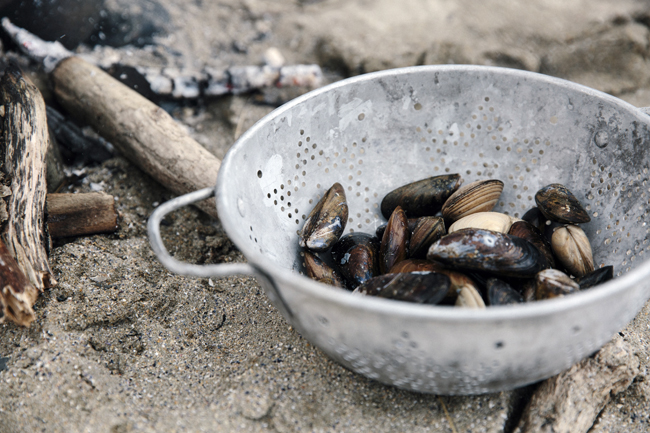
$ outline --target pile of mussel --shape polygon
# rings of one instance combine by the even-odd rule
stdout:
[[[589,240],[579,225],[590,221],[590,217],[573,193],[561,184],[551,184],[539,190],[535,196],[536,205],[520,219],[492,211],[503,190],[504,182],[494,179],[477,181],[464,186],[458,173],[420,180],[393,190],[381,201],[381,212],[388,221],[373,234],[357,232],[342,235],[349,216],[344,188],[337,182],[332,186],[312,210],[298,236],[307,275],[320,282],[352,290],[356,293],[419,303],[463,306],[473,308],[533,301],[566,295],[595,286],[614,277],[612,265],[595,269]],[[329,251],[332,260],[324,260],[318,255]]]

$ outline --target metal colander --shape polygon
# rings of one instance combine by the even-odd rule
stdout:
[[[258,122],[235,143],[222,163],[216,188],[217,207],[224,229],[248,260],[248,264],[198,266],[176,262],[162,246],[158,223],[169,211],[214,194],[211,188],[174,199],[158,208],[148,223],[153,247],[163,263],[174,272],[198,276],[221,276],[237,273],[256,275],[272,302],[304,337],[347,368],[370,378],[410,390],[446,394],[474,394],[514,388],[554,375],[597,350],[636,315],[650,294],[650,272],[647,219],[650,200],[649,169],[650,119],[644,112],[612,96],[566,81],[523,71],[477,66],[422,66],[378,72],[344,80],[312,92],[282,106]],[[378,208],[385,193],[408,182],[444,173],[460,173],[466,183],[495,177],[506,184],[496,210],[518,217],[535,205],[535,191],[550,183],[563,183],[580,199],[593,219],[583,227],[592,243],[596,266],[614,265],[615,279],[601,286],[560,299],[477,310],[422,305],[353,295],[349,292],[312,281],[303,275],[297,233],[313,206],[335,181],[345,187],[350,213],[346,231],[372,232],[385,221]]]

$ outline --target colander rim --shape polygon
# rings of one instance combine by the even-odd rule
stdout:
[[[304,290],[307,295],[348,307],[372,311],[381,314],[438,320],[484,322],[538,318],[576,309],[612,298],[650,278],[650,259],[644,261],[626,274],[591,289],[560,298],[513,305],[495,306],[479,310],[433,305],[424,305],[386,299],[360,296],[345,290],[317,282],[292,270],[275,266],[261,253],[249,245],[235,220],[238,216],[235,209],[230,209],[226,202],[228,183],[226,177],[238,152],[243,151],[246,142],[258,132],[264,125],[305,101],[338,88],[366,81],[414,73],[457,72],[485,72],[541,81],[553,85],[574,90],[603,99],[626,110],[637,114],[645,123],[650,123],[650,119],[636,107],[620,99],[589,87],[562,79],[534,72],[493,66],[471,65],[426,65],[391,69],[369,73],[341,80],[311,91],[280,106],[259,120],[234,143],[223,159],[215,188],[216,203],[221,222],[227,234],[244,255],[250,264],[274,282],[276,286],[290,285]]]

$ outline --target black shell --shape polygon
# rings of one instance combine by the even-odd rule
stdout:
[[[439,217],[426,216],[418,219],[411,233],[409,247],[409,258],[425,258],[428,250],[431,245],[432,244],[446,234],[445,224],[443,219]]]
[[[518,277],[526,277],[531,276],[548,267],[545,257],[534,245],[524,239],[493,231],[481,229],[463,229],[444,236],[431,246],[427,255],[427,259],[437,261],[447,266],[472,271],[487,272],[499,275]]]
[[[307,275],[311,278],[322,283],[344,288],[346,287],[344,282],[340,275],[332,268],[323,261],[316,255],[308,251],[304,251],[304,263]]]
[[[576,224],[590,222],[590,217],[576,197],[564,186],[560,184],[550,184],[539,190],[534,197],[538,208],[546,218],[556,222]]]
[[[574,279],[580,285],[580,290],[584,290],[603,283],[612,279],[613,277],[613,266],[607,266],[600,268],[596,269],[592,272],[582,277]]]
[[[403,186],[388,193],[381,202],[381,211],[384,217],[388,219],[396,207],[399,206],[406,212],[409,217],[432,216],[436,214],[450,195],[452,194],[460,187],[462,180],[458,174],[450,174],[432,177],[414,182]]]
[[[489,278],[486,283],[489,305],[503,305],[519,303],[523,302],[523,299],[520,293],[513,289],[510,285],[503,281],[495,278]]]
[[[407,258],[410,233],[408,230],[407,218],[404,212],[399,205],[393,212],[389,220],[381,241],[379,258],[380,260],[380,273],[387,273],[392,267],[396,263]]]
[[[555,267],[555,261],[550,243],[543,233],[538,230],[534,225],[526,221],[516,221],[510,228],[508,234],[510,235],[519,237],[528,241],[537,247],[547,260],[549,267]]]
[[[310,213],[306,221],[300,234],[299,245],[304,248],[314,251],[324,251],[330,248],[335,241],[341,236],[345,228],[348,218],[348,207],[344,190],[340,183],[335,183],[325,194]]]
[[[346,281],[352,290],[367,280],[379,275],[379,240],[374,236],[366,233],[354,232],[343,236],[332,246],[331,253],[332,258],[339,271]]]
[[[416,273],[404,273],[386,274],[370,279],[356,289],[354,293],[369,295],[417,303],[428,304],[438,304],[445,296],[449,290],[450,282],[448,277],[442,274],[431,272],[420,272]]]

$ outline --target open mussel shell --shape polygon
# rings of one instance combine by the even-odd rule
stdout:
[[[406,214],[399,205],[393,212],[388,222],[381,241],[379,258],[380,262],[380,273],[386,273],[397,263],[407,258],[410,233],[408,229]]]
[[[508,284],[502,280],[494,278],[489,278],[486,283],[487,289],[487,294],[489,305],[495,306],[498,305],[504,305],[522,303],[523,299],[521,294],[515,290]]]
[[[488,212],[492,210],[496,204],[503,190],[504,185],[502,181],[494,179],[489,180],[477,181],[460,188],[448,198],[442,208],[442,214],[448,225],[467,215],[479,212]]]
[[[303,253],[305,269],[308,276],[317,281],[326,284],[342,288],[346,287],[344,281],[339,274],[316,255],[308,251],[304,251]]]
[[[304,248],[314,251],[324,251],[330,248],[335,241],[341,236],[345,228],[348,218],[348,207],[344,190],[340,183],[335,183],[325,194],[310,213],[300,233],[299,241],[299,245]]]
[[[406,273],[386,274],[370,279],[358,287],[354,292],[355,293],[411,302],[425,304],[438,304],[445,296],[449,290],[449,277],[442,274],[431,272],[419,272],[417,273]]]
[[[381,211],[384,217],[388,219],[396,207],[399,206],[406,212],[409,217],[432,216],[436,214],[451,194],[455,192],[460,186],[462,182],[460,175],[456,174],[449,174],[432,177],[414,182],[403,186],[388,193],[381,202]]]
[[[589,241],[585,233],[580,227],[573,225],[566,225],[568,226],[559,227],[554,230],[551,241],[551,246],[554,253],[560,263],[575,277],[582,277],[594,271],[594,265],[592,251]]]
[[[409,245],[409,257],[414,258],[425,258],[430,245],[432,244],[446,234],[444,220],[439,217],[426,216],[428,217],[422,217],[417,220],[411,233]]]
[[[519,237],[528,241],[537,247],[545,257],[550,267],[555,267],[555,260],[552,252],[551,245],[543,233],[538,230],[534,225],[526,221],[518,221],[513,223],[508,232],[510,235]]]
[[[507,234],[512,224],[518,220],[505,214],[497,212],[478,212],[461,218],[455,222],[449,227],[448,232],[451,233],[463,229],[468,228],[483,229],[495,231]]]
[[[576,197],[564,186],[560,184],[551,184],[539,190],[534,197],[538,208],[546,218],[557,222],[570,224],[585,223],[590,221],[590,217]]]
[[[560,271],[555,269],[546,269],[546,270],[539,272],[536,277],[536,299],[538,300],[549,299],[573,293],[579,291],[579,285],[567,275]]]
[[[523,239],[494,231],[479,229],[463,229],[444,236],[431,246],[427,255],[427,259],[439,262],[449,267],[472,271],[487,272],[499,275],[518,277],[526,277],[531,276],[548,267],[547,261],[541,252],[529,242]]]
[[[344,235],[332,246],[331,253],[332,259],[351,289],[353,289],[367,280],[379,275],[379,240],[375,236],[365,233],[355,232]]]
[[[457,297],[455,304],[458,308],[459,307],[478,309],[485,309],[486,305],[479,292],[475,287],[471,286],[463,286],[460,290]]]
[[[574,280],[579,284],[580,290],[584,290],[603,283],[612,279],[613,277],[613,266],[604,266],[604,267],[596,269],[592,272],[583,277],[577,278]]]

